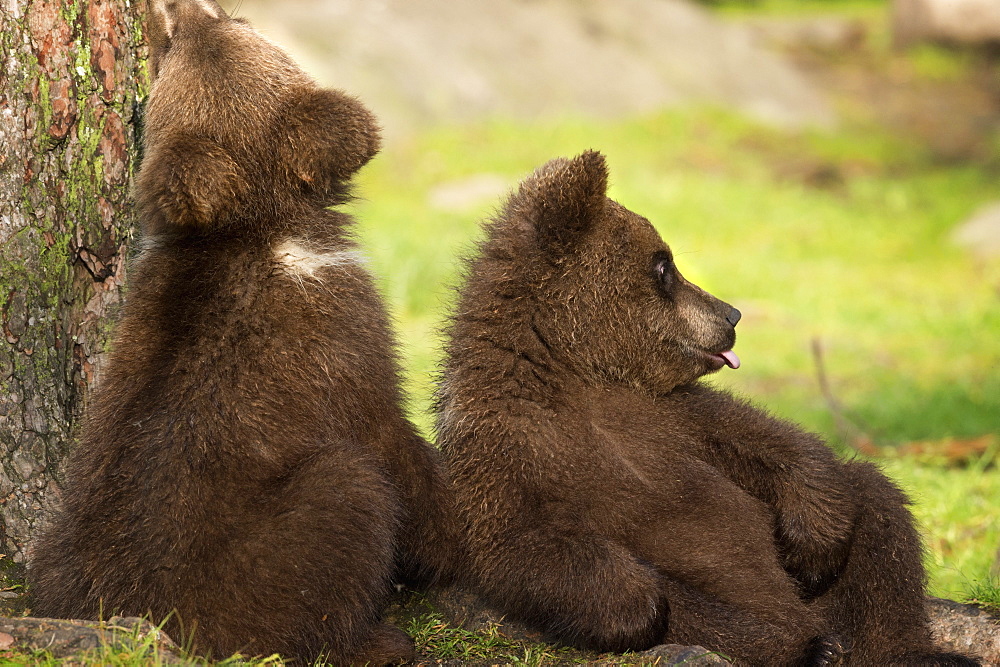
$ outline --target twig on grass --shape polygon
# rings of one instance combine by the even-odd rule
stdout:
[[[868,432],[848,417],[842,404],[833,393],[825,370],[823,345],[819,337],[813,337],[811,341],[811,348],[821,393],[833,417],[838,434],[843,441],[856,450],[868,455],[877,453],[873,439]]]

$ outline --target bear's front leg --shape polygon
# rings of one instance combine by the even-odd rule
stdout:
[[[826,591],[843,569],[858,511],[849,476],[832,451],[818,438],[727,394],[698,385],[693,385],[675,391],[670,397],[680,415],[702,415],[688,426],[698,434],[700,451],[694,454],[718,470],[739,487],[771,508],[775,518],[774,538],[783,567],[799,584],[802,598],[811,599]]]
[[[872,464],[840,461],[819,439],[727,395],[697,386],[675,392],[691,414],[711,415],[697,424],[702,439],[700,456],[745,491],[766,504],[774,514],[775,543],[783,568],[799,583],[799,594],[851,645],[846,664],[859,665],[894,664],[976,665],[977,661],[961,655],[939,652],[933,645],[924,608],[924,574],[920,541],[904,494]]]
[[[977,659],[958,654],[940,651],[933,643],[925,607],[923,556],[919,535],[907,506],[909,501],[903,493],[872,464],[857,462],[842,463],[845,477],[849,479],[858,510],[844,567],[833,585],[811,605],[833,624],[836,630],[853,640],[849,665],[937,665],[971,666],[980,664]]]
[[[774,476],[773,498],[770,504],[775,511],[775,540],[783,567],[799,583],[801,596],[808,601],[827,591],[840,575],[845,565],[859,509],[850,491],[840,464],[831,458],[827,461],[809,461],[801,467],[791,467]]]

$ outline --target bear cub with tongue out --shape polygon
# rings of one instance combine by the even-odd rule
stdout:
[[[471,259],[453,316],[438,401],[438,434],[456,486],[459,520],[469,539],[468,586],[509,617],[528,623],[557,641],[604,651],[641,650],[660,643],[698,644],[747,664],[978,664],[964,656],[939,652],[932,645],[925,612],[920,544],[904,495],[871,464],[841,461],[818,439],[698,380],[705,374],[740,364],[732,350],[740,312],[687,281],[650,222],[606,197],[607,167],[601,154],[588,151],[573,160],[553,160],[528,178],[488,227],[477,257]]]

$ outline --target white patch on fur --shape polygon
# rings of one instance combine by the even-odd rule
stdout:
[[[333,250],[311,248],[299,240],[287,239],[274,248],[275,261],[293,275],[302,278],[317,279],[317,273],[322,269],[330,267],[363,267],[366,262],[364,255],[358,250]]]
[[[139,252],[144,253],[156,250],[161,247],[161,238],[157,235],[144,235],[139,242]]]

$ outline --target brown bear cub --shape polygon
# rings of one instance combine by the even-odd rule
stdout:
[[[83,618],[146,614],[203,653],[221,657],[237,652],[312,660],[324,652],[334,663],[390,661],[412,657],[412,641],[378,619],[395,576],[431,580],[446,568],[443,484],[435,454],[402,415],[397,363],[386,311],[351,234],[349,216],[325,207],[347,200],[347,180],[377,152],[380,137],[373,117],[355,98],[320,88],[281,51],[242,21],[230,19],[214,0],[151,0],[149,8],[153,85],[147,109],[144,159],[136,188],[144,235],[143,250],[133,265],[126,313],[118,328],[113,354],[67,470],[62,509],[35,543],[30,575],[36,615]]]
[[[574,159],[551,161],[525,181],[490,225],[478,256],[470,262],[452,324],[439,397],[439,438],[456,487],[460,517],[468,533],[469,584],[501,611],[537,627],[558,641],[604,651],[640,650],[659,643],[698,644],[749,664],[978,664],[963,656],[938,652],[932,643],[925,614],[920,542],[903,494],[871,464],[839,461],[820,440],[729,395],[698,383],[699,376],[739,363],[732,351],[739,312],[685,280],[650,222],[606,198],[607,172],[603,156],[590,151]]]

